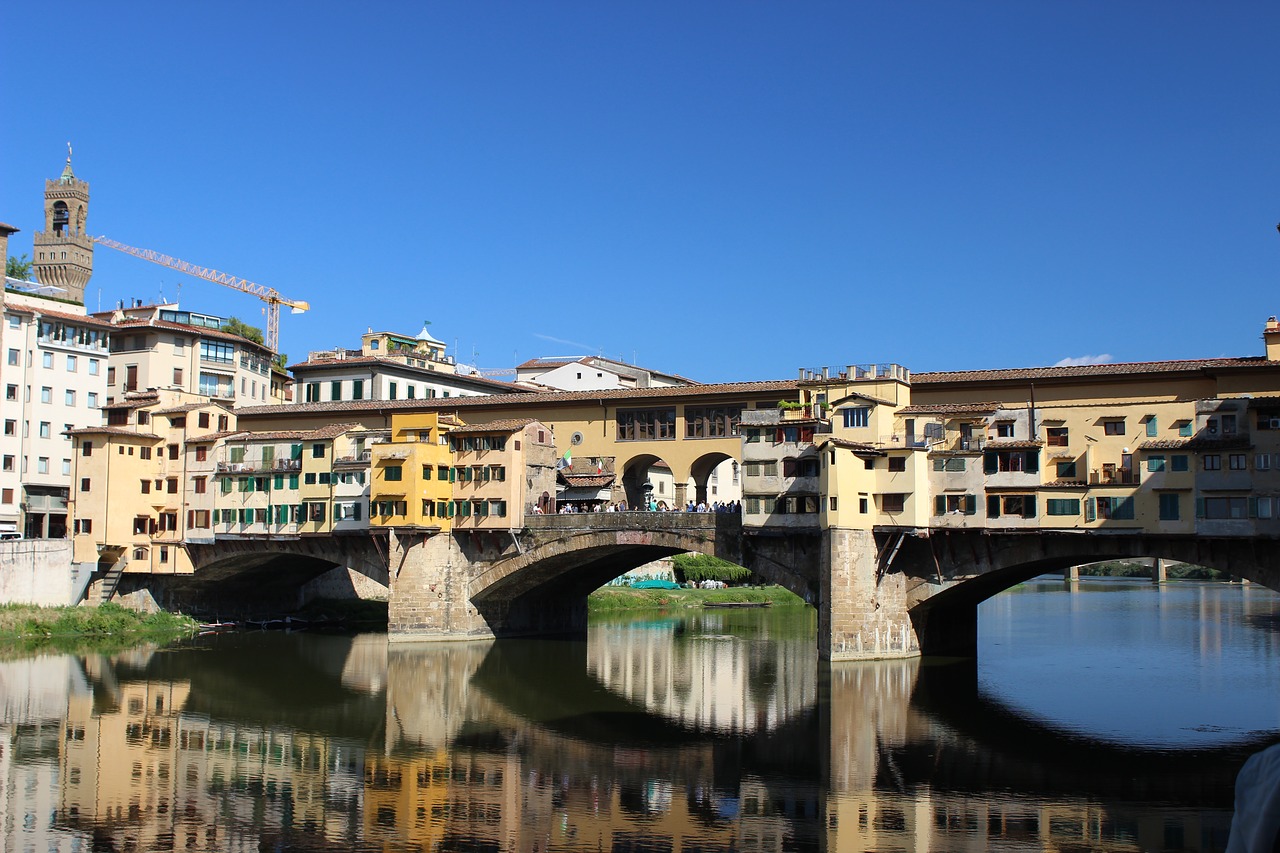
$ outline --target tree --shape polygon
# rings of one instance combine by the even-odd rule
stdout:
[[[238,335],[260,345],[264,344],[264,336],[261,329],[250,325],[239,319],[233,316],[227,319],[221,326],[222,331]]]
[[[21,257],[7,256],[5,275],[11,278],[20,279],[26,281],[30,279],[32,264],[25,253]]]

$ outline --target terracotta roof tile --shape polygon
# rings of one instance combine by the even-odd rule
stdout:
[[[1257,367],[1273,363],[1262,357],[1243,357],[1149,362],[1117,363],[1090,365],[942,372],[912,373],[911,385],[932,385],[954,383],[1065,378],[1070,379],[1139,375],[1157,373],[1190,372],[1206,370]]]
[[[616,475],[610,474],[588,475],[578,475],[566,474],[560,471],[560,476],[568,486],[575,488],[601,488],[613,484]]]
[[[1036,440],[1000,439],[987,441],[984,446],[985,450],[1029,450],[1038,449],[1043,446],[1043,442]]]
[[[325,440],[337,437],[353,429],[360,428],[359,424],[350,422],[329,424],[312,430],[283,430],[264,432],[242,430],[224,434],[230,439],[257,441],[309,440]]]
[[[100,434],[132,437],[153,440],[160,440],[161,436],[150,433],[141,433],[121,426],[100,426],[98,427],[85,427],[64,431],[64,435],[96,435]]]
[[[450,430],[449,435],[461,435],[494,432],[512,432],[522,429],[535,421],[531,418],[515,418],[498,420],[482,424],[474,424]]]
[[[883,451],[868,443],[854,442],[846,439],[835,437],[829,437],[820,444],[823,446],[831,445],[858,453],[880,456],[886,455]]]
[[[975,414],[991,414],[1004,407],[1001,402],[992,402],[953,403],[910,405],[899,410],[896,414],[903,415],[931,414],[944,415]]]

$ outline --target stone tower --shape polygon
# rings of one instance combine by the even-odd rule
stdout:
[[[33,239],[33,269],[40,284],[64,288],[64,298],[83,304],[85,289],[92,272],[94,245],[86,230],[87,211],[89,200],[89,184],[74,177],[71,164],[71,147],[68,143],[68,154],[65,167],[59,179],[46,181],[45,200],[45,230],[35,232]]]

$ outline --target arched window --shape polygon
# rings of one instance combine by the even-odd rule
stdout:
[[[54,233],[61,234],[66,230],[69,223],[69,209],[65,202],[57,201],[53,206],[52,226]]]
[[[136,561],[144,561],[148,559],[148,550],[142,547],[134,548],[132,559]]]

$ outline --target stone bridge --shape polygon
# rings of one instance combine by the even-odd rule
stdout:
[[[690,551],[713,555],[747,567],[761,577],[790,589],[818,608],[818,652],[829,660],[900,658],[921,655],[976,655],[977,605],[989,597],[1040,574],[1107,559],[1158,558],[1215,568],[1280,590],[1280,550],[1270,538],[1178,536],[1145,533],[939,529],[829,530],[771,535],[743,529],[738,514],[637,512],[531,516],[522,530],[391,531],[353,536],[219,539],[215,544],[188,546],[197,570],[194,577],[133,576],[165,604],[234,613],[236,600],[295,607],[300,586],[335,566],[345,566],[390,588],[389,628],[392,641],[435,640],[586,633],[588,593],[628,570],[663,557]]]

